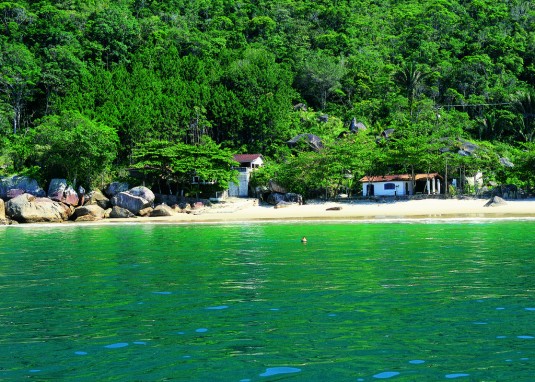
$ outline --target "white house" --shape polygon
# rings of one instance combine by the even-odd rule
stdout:
[[[257,168],[262,167],[264,162],[261,154],[235,154],[234,159],[239,162],[239,166],[235,168],[238,172],[238,184],[231,182],[229,184],[229,188],[228,195],[236,197],[247,197],[249,190],[249,183],[252,172]]]
[[[428,174],[415,174],[414,187],[411,175],[407,174],[364,177],[360,179],[363,187],[363,196],[398,196],[413,195],[417,193],[428,194],[440,194],[442,177],[437,173],[432,173]]]

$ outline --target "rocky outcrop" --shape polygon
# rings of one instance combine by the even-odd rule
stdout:
[[[142,186],[132,188],[126,192],[130,193],[128,194],[135,196],[140,197],[152,204],[153,203],[155,199],[155,195],[151,190],[146,187]]]
[[[14,225],[19,223],[15,221],[7,218],[3,218],[5,219],[0,219],[0,226],[5,225]]]
[[[105,210],[95,203],[90,205],[86,205],[76,208],[73,217],[75,221],[97,221],[103,219],[105,215]]]
[[[272,205],[276,205],[280,203],[281,202],[285,202],[284,194],[280,193],[272,193],[270,194],[269,194],[266,201],[270,204]]]
[[[27,193],[35,196],[42,197],[46,195],[45,191],[39,186],[36,180],[23,176],[16,176],[6,177],[0,178],[0,198],[8,198],[8,192],[11,190],[22,190],[22,193]],[[9,196],[12,197],[19,195]],[[20,192],[17,194],[21,194]]]
[[[127,209],[117,206],[113,206],[109,215],[109,218],[135,218],[136,216],[131,212]]]
[[[298,146],[300,143],[304,145],[308,145],[308,147],[314,151],[319,152],[324,147],[321,138],[313,134],[307,134],[300,134],[292,138],[291,140],[287,141],[287,144],[290,148]]]
[[[150,207],[152,203],[141,197],[133,195],[127,192],[121,192],[114,196],[111,200],[112,205],[120,207],[128,210],[135,215],[139,215],[141,210]]]
[[[79,202],[79,197],[76,191],[72,187],[67,185],[67,181],[64,179],[52,179],[49,186],[48,194],[48,198],[52,200],[68,204],[72,206],[78,206]]]
[[[300,194],[292,193],[284,193],[286,194],[279,193],[275,193],[275,192],[268,195],[267,200],[268,204],[277,205],[282,202],[299,204],[303,204],[303,199],[301,195]]]
[[[85,196],[85,200],[84,205],[97,205],[103,209],[105,210],[111,207],[111,201],[99,190],[93,190]]]
[[[285,200],[289,202],[296,203],[300,205],[304,204],[303,203],[303,199],[302,195],[295,193],[288,193],[286,194],[285,195]]]
[[[151,212],[152,214],[153,209],[152,207],[148,207],[139,211],[138,215],[141,216],[150,216]]]
[[[0,198],[0,225],[8,225],[12,222],[10,220],[6,218],[5,211],[5,204],[3,200],[3,199]]]
[[[191,204],[192,209],[197,210],[203,209],[205,205],[204,204],[203,202],[195,202]]]
[[[274,181],[270,180],[268,183],[268,188],[271,192],[276,193],[284,194],[287,193],[287,190]]]
[[[129,187],[128,183],[122,182],[111,182],[113,183],[109,184],[105,191],[105,194],[110,198],[111,198],[121,192],[125,192],[128,191]]]
[[[152,208],[155,197],[154,193],[149,189],[142,186],[138,186],[124,192],[121,192],[111,198],[111,204],[128,210],[135,215],[146,216],[152,212]]]
[[[507,205],[507,203],[504,199],[500,198],[502,197],[494,196],[483,206],[488,207],[493,207]]]
[[[7,216],[16,221],[22,223],[51,222],[61,222],[65,221],[73,214],[74,210],[72,207],[60,202],[54,201],[48,198],[37,198],[30,194],[26,193],[11,199],[7,202],[5,211]]]
[[[154,217],[164,217],[173,216],[177,215],[177,212],[171,207],[165,204],[161,204],[157,206],[156,206],[149,216]]]
[[[25,190],[21,189],[9,189],[7,192],[7,199],[11,199],[18,196],[23,194],[26,193]]]

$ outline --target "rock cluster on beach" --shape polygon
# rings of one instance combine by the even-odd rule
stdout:
[[[502,198],[498,196],[494,196],[483,206],[488,207],[493,207],[507,205],[507,202]]]
[[[5,215],[5,207],[3,199],[0,198],[0,225],[5,224],[9,223],[8,222]]]
[[[48,193],[38,186],[36,181],[27,177],[13,177],[0,179],[0,224],[33,223],[45,222],[84,221],[96,221],[108,218],[135,218],[144,216],[159,217],[171,216],[181,213],[187,213],[203,207],[202,203],[193,205],[187,204],[171,207],[165,204],[155,205],[156,196],[151,190],[143,186],[129,188],[128,184],[119,182],[112,183],[104,191],[94,190],[85,195],[83,188],[78,192],[68,185],[65,179],[54,179],[50,182]]]
[[[303,205],[303,199],[302,195],[295,193],[289,192],[284,188],[279,185],[275,182],[269,180],[268,186],[264,189],[257,188],[255,193],[261,195],[261,199],[268,203],[276,208],[282,208],[287,207],[293,205]]]

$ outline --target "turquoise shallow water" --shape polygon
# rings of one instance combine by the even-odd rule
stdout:
[[[535,221],[443,222],[345,223],[287,223],[215,225],[181,225],[29,226],[0,228],[0,380],[75,381],[364,381],[535,381]],[[300,243],[301,236],[307,236],[308,244]]]

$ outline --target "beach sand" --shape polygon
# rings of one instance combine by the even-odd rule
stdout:
[[[485,207],[488,200],[482,199],[450,199],[392,200],[376,202],[368,201],[312,202],[302,205],[292,205],[281,208],[277,208],[267,205],[259,205],[255,199],[236,199],[231,201],[214,205],[188,214],[182,213],[169,217],[140,217],[133,219],[106,219],[105,222],[154,222],[177,223],[279,221],[321,221],[344,220],[348,221],[359,220],[432,219],[461,219],[465,218],[472,219],[525,218],[535,219],[535,199],[513,200],[508,200],[505,205]]]

